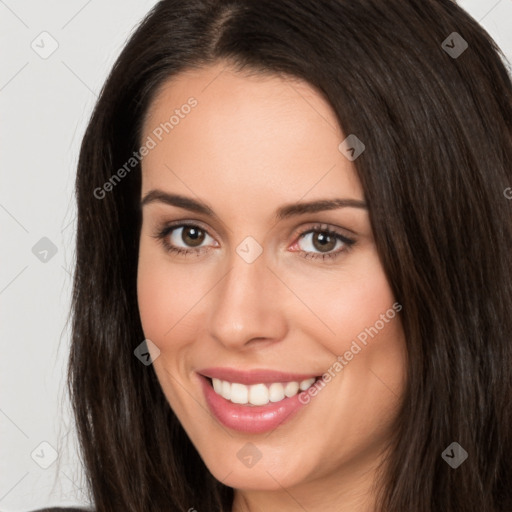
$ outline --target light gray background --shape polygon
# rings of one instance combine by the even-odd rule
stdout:
[[[80,142],[98,93],[114,61],[136,24],[156,2],[152,0],[48,0],[0,0],[0,223],[1,227],[0,304],[1,320],[0,391],[0,512],[26,511],[45,506],[88,505],[64,381],[69,345],[69,327],[67,323],[70,297],[75,221],[73,186]],[[512,0],[464,0],[459,3],[489,31],[508,57],[512,61]],[[42,237],[49,238],[58,250],[43,263],[31,250]],[[45,55],[56,43],[58,48],[49,57]],[[53,449],[58,457],[47,469],[42,468],[53,460]]]

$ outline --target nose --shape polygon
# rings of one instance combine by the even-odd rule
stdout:
[[[210,336],[229,349],[245,349],[256,345],[269,344],[284,339],[287,330],[286,299],[283,295],[283,285],[269,268],[263,254],[251,263],[247,263],[235,252],[230,259],[228,272],[225,276],[212,291],[209,321],[209,328]]]

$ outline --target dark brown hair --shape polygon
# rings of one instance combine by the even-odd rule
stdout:
[[[403,306],[402,317],[408,352],[408,379],[389,457],[383,470],[379,510],[390,512],[492,512],[512,510],[512,230],[511,203],[503,192],[512,184],[512,86],[497,45],[478,23],[450,0],[165,0],[155,5],[125,46],[103,88],[82,142],[77,175],[78,225],[74,284],[72,339],[68,378],[81,449],[92,498],[98,512],[153,512],[175,510],[230,511],[234,491],[212,477],[166,401],[152,366],[144,366],[132,353],[144,338],[137,307],[136,278],[141,216],[139,207],[141,178],[139,165],[101,199],[93,194],[139,149],[141,122],[160,84],[187,69],[222,61],[241,71],[287,76],[308,81],[330,103],[345,134],[355,134],[367,148],[354,162],[367,199],[378,252],[396,300]],[[469,453],[466,461],[454,470],[440,456],[450,443],[457,442]],[[455,32],[469,45],[460,55],[450,54],[444,41]]]

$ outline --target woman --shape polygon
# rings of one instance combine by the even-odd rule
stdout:
[[[69,382],[91,498],[97,511],[296,511],[512,511],[511,330],[511,204],[504,192],[512,183],[512,86],[495,44],[479,25],[450,0],[332,1],[165,0],[157,4],[130,39],[105,84],[83,140],[77,177],[78,227]]]

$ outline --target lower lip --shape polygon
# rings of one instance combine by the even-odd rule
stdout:
[[[235,404],[219,395],[214,390],[207,378],[199,375],[207,403],[214,416],[224,425],[229,428],[239,431],[249,433],[261,433],[270,431],[275,429],[289,420],[304,406],[299,400],[300,393],[292,397],[283,399],[279,402],[272,403],[262,406],[255,406]]]

